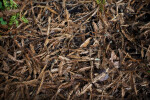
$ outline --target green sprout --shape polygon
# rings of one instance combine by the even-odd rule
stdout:
[[[12,16],[11,17],[9,23],[10,26],[14,24],[16,24],[17,27],[19,24],[18,20],[16,19],[19,17],[19,13],[18,13]]]
[[[2,2],[0,0],[0,9],[2,9],[3,11],[4,7],[2,6]]]
[[[24,23],[28,23],[28,21],[24,16],[22,17],[21,18],[21,19]]]
[[[6,25],[7,23],[8,22],[4,21],[2,17],[0,17],[0,24],[2,25]]]
[[[17,9],[18,7],[18,5],[12,0],[3,0],[1,1],[0,2],[0,10],[6,10],[4,9],[8,10],[13,9]],[[19,13],[15,13],[17,14],[14,14],[10,17],[8,25],[11,26],[14,24],[17,26],[19,25],[19,20],[18,22],[19,18],[25,23],[28,23],[28,20],[24,17],[26,16],[24,16],[20,18],[20,14]],[[6,25],[7,24],[6,20],[5,22],[1,16],[0,20],[0,24],[2,25]],[[3,1],[4,7],[2,4]]]
[[[12,0],[8,1],[9,0],[3,0],[4,7],[8,10],[12,9],[16,9],[17,8],[17,4]]]
[[[103,11],[103,8],[106,2],[106,0],[95,0],[98,5],[99,5],[100,9],[100,11]]]

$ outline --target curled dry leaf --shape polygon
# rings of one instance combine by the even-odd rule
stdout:
[[[117,59],[117,57],[114,51],[113,52],[112,50],[111,55],[110,61],[112,62]]]
[[[94,40],[93,46],[96,47],[99,45],[99,41],[95,39]]]
[[[92,22],[93,26],[95,32],[98,32],[98,27],[96,23],[94,22]]]
[[[119,68],[119,61],[114,61],[113,64],[115,68]]]
[[[89,38],[83,43],[82,43],[80,47],[82,48],[87,47],[87,46],[90,42],[91,38]]]
[[[114,51],[111,52],[111,56],[110,60],[113,64],[115,68],[119,68],[119,61],[114,61],[117,60],[118,57],[116,55]]]
[[[110,68],[106,69],[107,70],[103,72],[95,77],[92,83],[95,83],[99,81],[104,81],[108,79],[109,77],[107,71],[108,73],[109,69]]]
[[[98,26],[99,30],[102,31],[103,27],[102,23],[99,19]]]

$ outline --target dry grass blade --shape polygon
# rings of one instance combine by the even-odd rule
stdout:
[[[47,6],[46,7],[44,6],[38,6],[36,7],[45,8],[49,10],[49,11],[55,14],[58,14],[56,11]]]
[[[28,85],[30,85],[34,83],[37,83],[39,81],[36,79],[33,80],[21,82],[22,83]]]
[[[63,67],[65,63],[63,62],[65,61],[61,61],[59,65],[58,73],[60,77],[61,76],[62,76]]]
[[[46,63],[42,70],[38,78],[39,79],[41,79],[42,78],[44,73],[47,66],[47,65]]]
[[[44,73],[41,80],[40,86],[39,86],[37,91],[36,94],[36,95],[39,94],[39,93],[42,88],[43,83],[45,78],[45,73]]]
[[[48,22],[47,35],[51,34],[50,33],[50,29],[51,17],[48,18]]]
[[[85,68],[81,68],[77,71],[80,72],[84,72],[91,69],[90,67],[83,67]]]
[[[93,84],[89,83],[85,85],[77,95],[80,96],[89,90],[92,86],[92,85]]]

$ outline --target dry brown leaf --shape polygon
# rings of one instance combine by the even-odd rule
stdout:
[[[107,28],[108,26],[109,28],[109,23],[107,17],[105,15],[101,15],[103,16],[101,17],[103,22]]]
[[[114,51],[112,51],[111,54],[111,59],[110,57],[111,62],[112,62],[117,59],[117,57]]]
[[[87,46],[90,42],[91,38],[89,38],[85,41],[83,41],[85,42],[81,44],[80,47],[82,48],[87,47]]]
[[[58,72],[58,68],[53,68],[52,70],[51,68],[51,73],[55,73]]]
[[[98,32],[98,26],[97,25],[94,21],[92,22],[93,26],[95,32]]]
[[[133,13],[135,12],[133,8],[130,6],[126,8],[128,9],[128,10]]]
[[[94,78],[92,83],[97,83],[95,82],[107,80],[109,76],[108,76],[107,72],[109,71],[109,67],[108,69],[107,67],[106,72],[104,72],[98,75]]]
[[[119,59],[118,58],[116,55],[114,51],[111,52],[111,56],[110,60],[113,64],[115,68],[119,68],[120,66],[118,65],[120,65],[119,61],[114,61]]]
[[[119,65],[119,61],[114,61],[113,64],[115,68],[119,68],[120,66]]]
[[[99,19],[98,25],[99,31],[102,31],[103,27],[103,25],[101,21]]]

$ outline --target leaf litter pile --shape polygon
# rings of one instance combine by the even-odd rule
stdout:
[[[93,0],[28,0],[15,2],[20,6],[20,14],[25,16],[29,21],[28,25],[22,22],[17,28],[14,24],[9,30],[4,26],[0,26],[1,37],[0,38],[0,99],[13,100],[11,99],[17,100],[26,99],[43,100],[47,99],[56,100],[71,100],[86,99],[92,100],[121,98],[134,99],[142,99],[147,100],[150,96],[150,18],[150,4],[149,0],[107,0],[105,5],[99,5]]]

